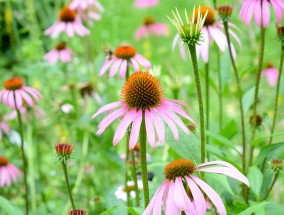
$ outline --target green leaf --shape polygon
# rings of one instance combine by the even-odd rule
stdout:
[[[1,196],[0,197],[0,208],[2,208],[4,210],[5,214],[10,215],[22,215],[22,212],[13,206],[8,200]],[[0,211],[2,211],[1,209]]]
[[[283,146],[284,148],[284,142],[280,142],[282,143],[277,143],[270,145],[264,146],[261,150],[255,161],[255,164],[263,166],[262,165],[262,164],[265,159],[266,158],[273,154],[275,151],[279,151]]]
[[[258,200],[259,200],[260,194],[261,189],[263,180],[263,175],[261,171],[255,166],[253,166],[248,169],[248,179],[250,183],[250,188],[253,192]]]
[[[115,206],[101,213],[100,215],[112,215],[112,212],[115,211],[122,209],[126,209],[127,210],[129,214],[133,215],[137,215],[141,214],[137,212],[135,208],[129,208],[121,206]]]
[[[268,202],[264,202],[257,204],[250,207],[238,214],[239,215],[250,215],[263,207],[268,204],[270,203]]]
[[[206,176],[207,183],[209,180],[209,183],[212,187],[214,183],[215,184],[214,188],[218,188],[216,189],[220,192],[224,191],[224,190],[228,192],[232,195],[234,195],[234,193],[229,184],[227,178],[227,176],[218,174],[213,174],[207,173]]]
[[[213,138],[213,139],[217,141],[216,143],[219,143],[220,146],[225,146],[232,149],[236,152],[237,152],[237,154],[241,156],[241,153],[237,150],[235,146],[230,140],[225,137],[221,135],[210,131],[206,131],[206,135]]]
[[[224,126],[220,132],[221,135],[227,138],[230,138],[234,136],[238,131],[238,126],[239,126],[236,122],[235,120],[231,120],[229,123]]]
[[[200,149],[200,143],[197,139],[195,135],[191,131],[189,136],[179,129],[178,131],[179,133],[179,140],[177,141],[176,142],[170,130],[168,129],[167,128],[166,138],[167,142],[172,149],[174,151],[182,157],[185,158],[189,159],[196,163],[200,163],[201,162]]]
[[[249,109],[252,105],[254,100],[254,95],[255,87],[253,87],[248,90],[247,91],[244,95],[242,99],[242,103],[244,111],[244,114],[246,114]]]
[[[252,72],[255,68],[256,67],[252,66],[248,68],[241,72],[240,79],[244,78],[242,77],[244,76],[248,73]]]

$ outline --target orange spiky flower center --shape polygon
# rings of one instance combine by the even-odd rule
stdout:
[[[175,180],[175,178],[179,177],[183,177],[187,176],[191,174],[195,171],[196,167],[194,163],[191,161],[187,159],[181,159],[173,161],[167,165],[164,169],[164,174],[166,179],[171,180]]]
[[[153,17],[148,16],[148,17],[145,18],[143,22],[144,25],[147,26],[151,25],[155,23],[155,21]]]
[[[62,43],[58,43],[55,48],[56,48],[56,50],[60,51],[66,48],[66,43],[64,42],[60,42]]]
[[[117,47],[114,53],[114,55],[118,58],[129,60],[130,59],[136,55],[136,49],[134,47],[130,46],[120,46],[118,47]]]
[[[23,80],[20,78],[15,77],[15,78],[10,79],[4,82],[3,85],[6,88],[4,89],[10,90],[14,90],[21,89],[23,85]]]
[[[216,20],[215,16],[215,12],[211,7],[205,6],[200,6],[200,12],[201,16],[203,16],[207,13],[205,12],[208,11],[208,13],[204,23],[204,26],[209,26],[214,24]],[[199,9],[198,8],[193,12],[195,16],[195,19],[194,21],[196,24],[198,16],[198,11]]]
[[[60,11],[59,13],[59,17],[60,21],[67,22],[74,22],[76,15],[76,11],[71,9],[67,7],[63,7]]]
[[[2,166],[6,166],[8,163],[8,159],[5,157],[1,157],[0,155],[0,168]]]
[[[141,109],[144,110],[152,108],[158,106],[163,96],[163,90],[161,85],[159,81],[154,77],[147,72],[136,72],[130,76],[123,87],[122,91],[121,92],[122,101],[126,102],[127,105],[131,108]]]

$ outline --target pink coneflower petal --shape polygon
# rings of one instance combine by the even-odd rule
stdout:
[[[193,175],[191,175],[191,177],[196,184],[203,190],[211,201],[215,206],[217,209],[218,213],[222,215],[226,215],[226,210],[222,200],[218,194],[206,183],[197,177]]]
[[[204,36],[204,41],[201,45],[202,49],[201,47],[201,54],[204,62],[208,62],[209,56],[209,41],[210,43],[209,33],[207,29],[208,28],[204,28],[204,31],[202,28],[203,38]]]
[[[138,64],[137,61],[132,58],[130,60],[135,71],[139,71],[140,69]]]
[[[72,23],[67,23],[66,26],[66,32],[69,37],[73,37],[74,35],[74,31]]]
[[[142,120],[142,110],[139,110],[136,115],[135,119],[133,120],[131,132],[130,137],[129,144],[129,148],[132,149],[133,149],[136,144],[138,140],[140,128]]]
[[[106,62],[101,69],[99,73],[100,77],[101,76],[106,72],[113,62],[115,62],[115,59],[113,59],[106,61]]]
[[[206,214],[206,202],[204,197],[198,186],[194,183],[192,179],[186,176],[185,177],[186,180],[193,197],[194,202],[197,203],[198,203],[195,207],[198,214]]]
[[[116,102],[108,104],[100,108],[91,118],[92,119],[104,112],[114,109],[124,104],[122,103],[124,102],[118,101],[120,102]]]
[[[164,197],[164,208],[165,214],[180,214],[180,211],[176,204],[173,202],[175,202],[174,195],[172,195],[174,192],[174,182],[172,182],[169,187],[168,190],[169,188],[168,193],[168,195]],[[172,187],[171,185],[172,183]]]
[[[270,21],[270,4],[269,2],[265,0],[265,1],[262,2],[262,6],[263,18],[263,26],[266,28],[268,25]]]
[[[22,106],[22,101],[23,99],[20,92],[24,90],[17,90],[16,89],[15,94],[16,105],[18,109]]]
[[[222,31],[215,27],[209,26],[208,25],[208,29],[210,34],[213,38],[215,42],[216,42],[218,46],[221,51],[225,51],[226,47],[226,38]]]
[[[173,41],[172,46],[172,50],[174,50],[174,49],[177,44],[180,37],[179,34],[176,34]]]
[[[127,60],[123,60],[122,65],[121,63],[120,74],[120,79],[123,79],[125,77],[127,70]]]
[[[142,65],[146,68],[149,69],[151,67],[151,63],[142,56],[140,54],[136,54],[134,58],[138,63]]]
[[[246,177],[238,171],[234,169],[225,167],[212,167],[210,168],[203,168],[199,169],[199,171],[204,172],[214,173],[223,174],[231,177],[240,181],[244,183],[248,186],[249,186],[249,183]]]
[[[182,178],[181,177],[177,177],[175,180],[174,185],[174,198],[176,203],[178,207],[181,211],[188,211],[189,213],[189,214],[193,215],[197,214],[193,205],[189,199],[188,195],[187,195],[183,186]],[[171,181],[170,183],[172,184],[173,182]],[[172,186],[171,184],[170,186]]]
[[[147,135],[149,143],[152,148],[155,146],[155,132],[153,123],[150,112],[147,109],[145,112],[145,123]]]
[[[41,94],[36,90],[32,88],[27,86],[23,86],[22,89],[33,96],[36,101],[40,101],[39,100],[41,96]]]
[[[202,164],[200,164],[196,167],[200,168],[205,166],[220,165],[227,167],[232,168],[237,170],[237,168],[236,168],[231,164],[227,162],[221,161],[209,161],[211,162],[206,162]]]
[[[183,60],[184,59],[185,61],[186,57],[186,52],[184,43],[181,41],[179,44],[180,48],[179,46],[181,56]]]
[[[98,126],[99,129],[96,134],[100,135],[111,123],[119,117],[126,113],[126,111],[129,109],[126,107],[124,107],[111,113],[102,120]]]
[[[261,3],[259,2],[257,2],[254,7],[254,16],[256,24],[259,26],[261,25],[261,16],[262,12]]]
[[[109,77],[113,77],[118,70],[122,62],[122,60],[117,60],[117,61],[113,63],[112,68],[111,66]]]
[[[169,127],[172,132],[173,135],[175,140],[178,141],[179,137],[178,135],[178,131],[176,126],[174,122],[165,114],[163,112],[159,111],[159,113],[163,119]]]
[[[164,142],[165,134],[165,128],[163,123],[159,116],[158,116],[153,108],[151,108],[150,111],[152,120],[153,120],[155,128],[156,128],[156,130],[158,137],[160,143],[163,143]]]
[[[280,21],[281,23],[282,15],[282,10],[283,10],[280,6],[279,8],[280,4],[278,7],[277,1],[273,0],[270,0],[271,3],[274,9],[276,16],[278,24]]]
[[[128,127],[132,122],[136,116],[137,114],[137,113],[136,109],[131,109],[124,117],[121,121],[115,132],[113,140],[113,145],[116,145],[124,136]]]
[[[97,20],[101,19],[101,15],[97,13],[93,12],[88,12],[88,16],[93,19],[96,20]]]

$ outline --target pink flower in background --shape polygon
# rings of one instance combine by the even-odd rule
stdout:
[[[104,9],[100,2],[96,0],[73,0],[69,5],[68,7],[73,10],[76,10],[79,15],[83,20],[88,21],[88,18],[95,20],[97,20],[101,19],[101,17],[100,13],[105,11],[104,10]]]
[[[135,3],[135,7],[142,8],[152,7],[157,5],[159,2],[159,0],[136,0]]]
[[[211,8],[207,6],[201,6],[200,9],[200,13],[204,16],[207,10],[208,12],[207,17],[206,17],[202,30],[203,42],[196,46],[197,57],[201,56],[204,62],[207,63],[209,59],[209,48],[211,41],[215,41],[220,51],[224,52],[228,47],[227,43],[226,36],[222,31],[223,25],[222,23],[216,21],[215,16],[215,11]],[[176,44],[179,44],[180,52],[183,59],[187,58],[186,57],[186,51],[187,47],[184,43],[180,38],[179,34],[177,34],[174,39],[172,47],[173,50],[175,48]],[[229,32],[232,37],[241,45],[240,39],[238,37],[235,33],[235,32],[230,29]],[[231,46],[234,58],[236,58],[236,53],[235,48],[233,44],[231,44]],[[238,29],[236,26],[229,22],[229,26]],[[197,8],[194,13],[195,13],[195,17],[197,18],[197,14],[198,10]]]
[[[137,53],[135,48],[131,46],[120,46],[118,47],[117,47],[114,53],[109,56],[104,63],[104,64],[99,73],[100,75],[101,76],[106,73],[107,70],[110,69],[110,73],[109,76],[112,77],[119,71],[120,75],[121,80],[122,79],[126,76],[128,64],[134,67],[134,71],[139,71],[140,69],[139,64],[147,69],[151,68],[151,63],[144,57],[141,55]]]
[[[246,0],[243,5],[240,12],[240,19],[248,25],[249,25],[253,16],[258,27],[262,26],[261,25],[261,20],[262,18],[263,27],[265,28],[269,25],[270,19],[270,4],[271,4],[275,12],[278,24],[281,21],[284,10],[284,4],[283,0]]]
[[[60,33],[64,32],[69,36],[67,37],[72,37],[75,35],[73,34],[78,34],[80,36],[85,36],[89,34],[89,30],[85,27],[84,27],[80,18],[75,11],[67,7],[63,7],[60,12],[59,15],[59,21],[54,24],[46,30],[44,31],[45,35],[50,35],[52,39],[53,38],[57,37]]]
[[[72,53],[70,49],[66,47],[66,43],[64,42],[57,44],[55,48],[47,53],[44,57],[44,59],[48,61],[50,64],[54,65],[58,60],[63,63],[71,62],[72,58]]]
[[[268,64],[265,70],[262,71],[262,77],[266,77],[269,85],[272,87],[276,86],[279,74],[279,71],[275,68],[274,67],[271,63],[268,63]]]
[[[0,113],[0,140],[2,140],[3,136],[3,134],[8,135],[10,134],[10,128],[8,124],[2,120],[2,117]]]
[[[115,132],[113,140],[113,145],[116,145],[124,136],[130,124],[131,128],[129,144],[129,148],[133,149],[137,143],[143,116],[145,117],[145,123],[148,141],[151,147],[155,147],[155,134],[156,132],[160,142],[164,142],[165,136],[164,120],[172,132],[175,139],[177,141],[179,137],[176,123],[185,133],[190,134],[188,129],[176,114],[177,114],[189,120],[194,123],[190,116],[185,113],[184,109],[180,105],[186,105],[182,102],[177,100],[172,100],[164,98],[163,94],[163,90],[158,80],[147,72],[136,72],[130,76],[126,82],[121,92],[121,101],[108,104],[98,110],[92,117],[92,119],[105,112],[110,111],[111,113],[106,116],[99,124],[97,134],[99,135],[113,122],[118,118],[123,117]],[[115,109],[119,107],[116,111]]]
[[[4,82],[4,89],[0,91],[0,101],[4,103],[5,105],[9,106],[13,109],[15,109],[17,105],[17,109],[20,109],[23,105],[23,101],[25,101],[28,105],[32,107],[34,105],[33,98],[37,101],[39,101],[41,94],[36,90],[30,87],[24,85],[22,79],[18,78],[13,78]],[[16,101],[16,105],[15,107],[15,103],[14,98]]]
[[[10,187],[12,182],[16,182],[21,175],[21,171],[15,166],[13,164],[9,163],[8,159],[5,157],[1,157],[0,155],[0,187],[4,187],[5,185]]]
[[[222,200],[218,194],[206,183],[193,174],[196,172],[206,172],[226,175],[238,180],[249,186],[249,182],[246,177],[233,166],[227,162],[219,161],[206,162],[197,166],[191,161],[186,159],[180,159],[172,162],[167,165],[164,170],[165,179],[154,195],[148,206],[143,213],[143,215],[160,214],[162,210],[162,204],[163,206],[164,215],[179,215],[182,211],[189,215],[205,215],[206,213],[207,205],[204,197],[204,193],[216,208],[218,213],[222,215],[226,215],[226,210]],[[192,197],[192,198],[189,197],[183,185],[183,181],[187,184]],[[219,165],[222,167],[217,167],[214,165]]]
[[[135,34],[135,38],[139,41],[142,37],[143,38],[147,37],[151,35],[156,36],[168,36],[169,34],[169,30],[167,25],[162,23],[156,23],[154,19],[151,17],[146,17],[144,20],[143,25],[136,30]]]

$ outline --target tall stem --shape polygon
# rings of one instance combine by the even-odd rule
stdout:
[[[205,63],[205,99],[206,105],[205,103],[206,109],[206,130],[209,130],[210,124],[209,103],[210,103],[209,98],[209,63]],[[208,145],[209,141],[209,137],[207,136],[206,136],[206,142]]]
[[[264,201],[269,195],[274,186],[275,183],[278,177],[279,173],[279,170],[274,176],[273,180],[270,187],[267,192],[263,198]]]
[[[63,161],[62,160],[62,165],[64,173],[66,185],[67,187],[68,193],[72,207],[73,210],[77,210],[76,209],[72,195],[72,193],[70,187],[68,175],[66,163]]]
[[[126,146],[125,150],[126,148],[125,154],[126,152],[125,163],[125,188],[129,187],[128,186],[127,181],[128,183],[128,169],[129,153],[129,143],[130,133],[129,129],[130,129],[128,126],[127,133],[127,139]],[[126,202],[127,200],[127,206],[129,207],[131,206],[130,201],[130,193],[128,189],[126,189],[127,198]]]
[[[215,11],[217,7],[217,0],[213,0],[214,7]]]
[[[136,167],[136,163],[135,159],[134,150],[131,150],[131,154],[132,164],[133,165],[132,168],[132,175],[134,183],[135,196],[136,203],[136,207],[140,207],[140,202],[138,185],[137,176]]]
[[[146,136],[145,117],[145,112],[143,111],[142,121],[140,131],[140,154],[141,170],[143,186],[144,199],[144,203],[145,209],[149,203],[149,197],[148,178],[147,164],[146,153]]]
[[[21,114],[17,106],[16,102],[16,98],[15,91],[13,93],[15,107],[16,107],[17,116],[19,125],[19,131],[21,140],[21,144],[20,149],[21,147],[21,153],[23,164],[24,183],[25,195],[25,204],[26,208],[25,209],[26,215],[30,214],[29,213],[29,203],[28,198],[29,200],[28,192],[27,175],[27,164],[24,147],[24,146],[23,127],[22,122]]]
[[[220,59],[220,52],[218,49],[217,56],[217,67],[218,73],[219,89],[218,95],[219,97],[219,130],[221,130],[223,126],[223,93],[222,78],[221,74]]]
[[[228,45],[229,49],[230,56],[234,72],[235,75],[238,92],[238,97],[240,109],[241,121],[242,140],[242,167],[244,174],[246,171],[246,146],[245,127],[245,122],[243,106],[242,101],[242,92],[240,83],[240,79],[238,73],[234,58],[233,57],[230,38],[228,27],[228,22],[225,21],[223,22]],[[244,184],[243,186],[243,195],[246,200],[247,198],[247,188]]]
[[[279,97],[280,85],[282,70],[283,66],[284,50],[284,46],[282,46],[281,49],[282,49],[281,51],[281,55],[279,69],[279,76],[278,76],[276,92],[274,104],[274,114],[272,124],[271,132],[271,136],[269,140],[269,144],[273,143],[272,142],[274,131],[276,123],[277,114],[278,110],[278,103]]]
[[[200,80],[199,75],[197,58],[196,53],[196,47],[197,46],[188,44],[188,46],[191,56],[193,67],[195,80],[196,88],[198,99],[199,107],[200,121],[200,125],[201,143],[201,162],[204,163],[205,161],[206,153],[205,138],[204,119],[204,111],[203,107],[202,96]]]
[[[259,57],[257,73],[255,87],[254,97],[253,112],[253,121],[255,121],[257,110],[257,104],[259,88],[261,73],[263,61],[264,52],[265,40],[265,29],[261,23],[260,32],[260,42]],[[252,164],[254,147],[252,144],[252,140],[253,141],[255,137],[256,127],[255,123],[252,123],[252,132],[251,141],[250,156],[249,165],[251,165]]]

